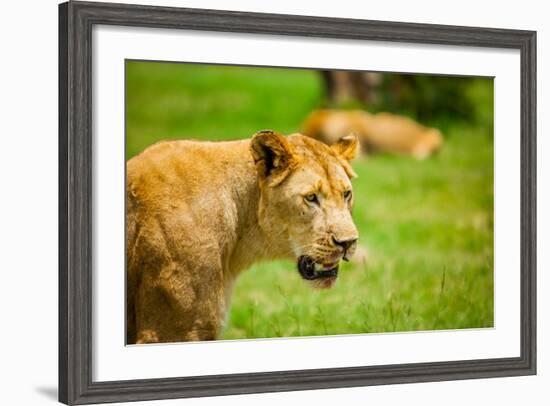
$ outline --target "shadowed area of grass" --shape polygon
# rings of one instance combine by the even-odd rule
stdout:
[[[355,205],[353,216],[360,233],[360,244],[368,250],[368,260],[363,264],[343,263],[337,285],[329,291],[315,291],[300,279],[294,263],[282,261],[258,264],[242,274],[235,289],[229,319],[223,335],[225,339],[488,327],[493,325],[493,140],[490,126],[445,119],[438,122],[445,136],[445,146],[440,154],[423,162],[409,158],[380,155],[358,159],[353,165],[359,177],[354,180]],[[303,70],[137,62],[127,62],[127,158],[131,157],[159,139],[188,138],[211,140],[247,138],[260,129],[270,128],[285,133],[297,131],[303,118],[313,109],[318,108],[323,98],[323,88],[318,72]],[[492,84],[490,79],[461,79],[473,100],[480,100],[480,116],[491,117]]]

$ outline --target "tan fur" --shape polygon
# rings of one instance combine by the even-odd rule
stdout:
[[[303,133],[331,145],[343,136],[353,133],[359,137],[363,150],[367,152],[386,152],[413,156],[418,159],[423,159],[438,151],[442,147],[443,139],[439,130],[423,126],[408,118],[388,113],[371,114],[365,111],[323,110],[317,110],[308,116],[303,125]]]
[[[258,261],[279,258],[296,258],[306,254],[322,264],[340,260],[345,253],[332,241],[358,237],[351,217],[352,198],[343,199],[343,191],[350,189],[353,172],[348,162],[355,154],[359,145],[355,137],[347,138],[332,148],[310,138],[297,134],[285,137],[270,131],[261,131],[250,140],[227,142],[174,141],[155,144],[127,162],[127,343],[141,343],[217,339],[223,325],[229,305],[234,281],[241,271]],[[305,195],[313,192],[319,193],[320,205],[313,205],[304,199]],[[334,281],[312,281],[316,287],[330,287]]]

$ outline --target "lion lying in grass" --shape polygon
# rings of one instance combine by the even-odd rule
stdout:
[[[223,142],[174,141],[155,144],[127,162],[127,343],[149,343],[217,339],[227,314],[235,280],[241,272],[257,261],[281,258],[295,258],[300,276],[318,288],[330,288],[337,278],[340,260],[347,260],[354,252],[358,235],[351,217],[353,197],[350,179],[355,175],[349,163],[358,151],[358,140],[352,136],[343,138],[330,147],[311,138],[296,134],[285,137],[272,131],[260,131],[250,140]]]
[[[367,153],[378,152],[392,153],[412,156],[418,159],[424,159],[438,151],[442,147],[443,139],[438,129],[425,127],[406,117],[385,113],[371,114],[365,111],[357,110],[350,111],[340,110],[318,110],[311,113],[306,119],[303,125],[303,133],[311,137],[331,145],[343,136],[353,133],[358,136],[363,150]]]

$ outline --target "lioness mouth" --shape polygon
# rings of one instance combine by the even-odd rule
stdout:
[[[308,280],[314,280],[324,278],[333,278],[337,276],[339,267],[338,264],[333,265],[332,267],[326,268],[317,263],[310,257],[304,255],[299,257],[298,262],[298,268],[299,272],[303,279]]]

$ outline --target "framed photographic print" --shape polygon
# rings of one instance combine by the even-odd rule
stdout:
[[[60,234],[59,305],[59,401],[72,404],[192,397],[535,374],[536,156],[535,32],[527,31],[68,1],[59,7],[59,194]]]

